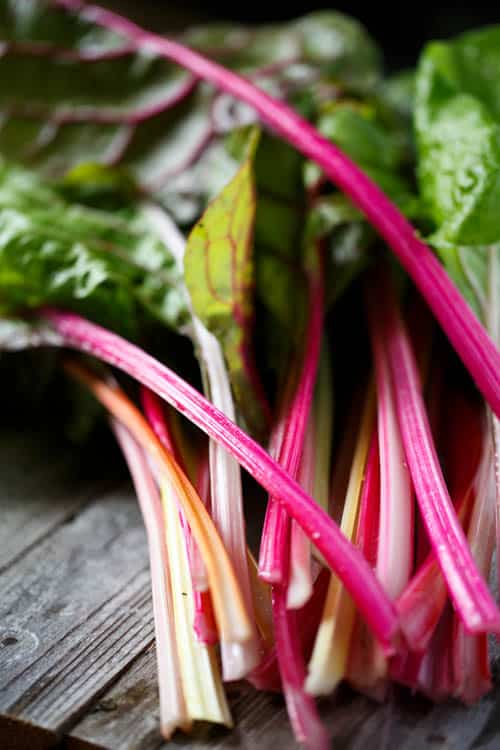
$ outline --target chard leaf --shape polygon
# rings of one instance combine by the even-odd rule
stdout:
[[[191,227],[206,206],[235,175],[245,158],[236,146],[242,126],[254,123],[255,112],[201,82],[195,83],[182,70],[155,55],[127,48],[122,38],[96,27],[84,13],[62,11],[47,0],[10,0],[0,8],[0,36],[6,41],[0,61],[0,74],[5,82],[0,93],[0,152],[47,176],[64,179],[63,199],[121,212],[129,197],[147,194],[163,205],[178,224]],[[355,21],[335,12],[321,12],[284,24],[260,27],[208,26],[187,31],[181,39],[287,101],[315,121],[331,103],[346,96],[364,97],[377,91],[381,79],[379,50],[363,28]],[[258,300],[265,310],[265,347],[281,365],[304,319],[303,236],[305,206],[301,156],[268,134],[261,139],[254,162],[258,198],[254,223],[255,246],[252,271]],[[147,296],[147,305],[158,316],[160,301]],[[253,300],[247,292],[248,320],[253,314]],[[162,312],[162,319],[176,318],[171,310]],[[14,68],[20,85],[10,84]],[[238,396],[237,371],[232,386]],[[43,79],[44,89],[36,84]]]
[[[247,155],[234,177],[208,206],[202,216],[189,235],[184,258],[185,281],[195,313],[221,343],[229,372],[234,395],[243,416],[250,429],[259,434],[264,433],[265,419],[255,394],[256,385],[251,350],[251,328],[253,320],[253,287],[254,283],[253,238],[256,208],[256,198],[253,171],[254,156],[258,138],[258,131],[254,131],[249,140]]]
[[[177,266],[160,241],[151,232],[140,210],[128,208],[119,213],[94,209],[70,202],[33,173],[0,161],[0,279],[1,309],[4,314],[48,304],[57,304],[77,311],[130,336],[138,335],[139,320],[146,313],[176,329],[182,326],[187,314],[179,285]]]
[[[447,269],[478,316],[488,324],[491,298],[491,265],[500,244],[500,88],[500,26],[493,26],[464,34],[451,41],[429,44],[422,53],[416,79],[415,121],[418,150],[418,170],[421,193],[435,229],[431,240]],[[493,293],[500,294],[500,288]]]
[[[419,214],[418,202],[401,171],[406,158],[405,149],[399,136],[379,119],[375,107],[355,101],[346,100],[330,106],[318,121],[318,128],[326,137],[337,145],[359,165],[400,207],[409,216],[413,217]],[[305,180],[310,184],[314,184],[320,174],[315,165],[308,163]]]
[[[415,117],[418,151],[418,169],[421,192],[427,208],[437,228],[436,245],[475,246],[498,242],[500,235],[500,111],[500,25],[465,34],[449,42],[430,43],[421,56],[417,75]]]
[[[228,67],[246,72],[258,70],[256,74],[264,84],[271,85],[276,90],[292,96],[308,85],[311,103],[320,101],[340,88],[351,93],[368,94],[378,82],[381,75],[381,55],[376,45],[359,22],[335,11],[319,11],[290,22],[257,27],[247,27],[230,24],[212,24],[202,27],[195,27],[186,33],[184,39],[189,45],[212,57],[219,59]]]
[[[56,178],[82,164],[95,163],[120,167],[128,172],[142,190],[155,195],[179,224],[190,225],[197,219],[207,202],[230,180],[239,166],[224,147],[227,134],[256,119],[252,110],[202,83],[195,84],[187,73],[152,54],[133,50],[120,37],[95,26],[84,13],[63,11],[46,0],[7,0],[0,9],[0,40],[4,41],[0,63],[0,114],[4,114],[0,134],[0,153]],[[380,54],[374,42],[357,22],[335,12],[321,12],[284,24],[258,27],[206,26],[186,31],[183,40],[283,97],[314,120],[325,103],[348,93],[363,96],[376,88],[380,79]]]
[[[0,59],[0,73],[3,84],[0,88],[0,109],[30,118],[60,123],[97,122],[103,124],[136,122],[162,111],[172,98],[178,96],[183,86],[192,83],[190,74],[158,57],[134,50],[121,37],[86,20],[83,14],[68,13],[54,7],[46,0],[7,0],[0,11],[0,37],[4,45]],[[43,70],[43,86],[39,85]]]

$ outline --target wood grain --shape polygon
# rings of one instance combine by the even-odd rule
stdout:
[[[144,530],[134,497],[129,486],[102,495],[86,483],[68,486],[66,472],[53,469],[50,476],[50,493],[45,488],[45,502],[40,504],[38,528],[52,529],[34,545],[28,544],[23,555],[4,568],[0,576],[0,714],[46,729],[53,738],[59,736],[131,662],[137,655],[152,643],[153,633],[148,562]],[[52,496],[66,499],[65,523],[54,525],[54,514],[49,502]],[[17,487],[18,494],[25,486],[26,477],[20,474],[18,484],[12,471],[9,485]],[[75,515],[75,497],[89,498],[94,498]],[[3,527],[0,532],[0,547],[9,539],[9,528]],[[36,475],[38,463],[33,470]]]
[[[233,732],[203,725],[191,736],[176,735],[168,746],[159,737],[158,700],[146,538],[131,487],[127,484],[105,492],[84,464],[78,469],[79,453],[66,447],[59,454],[48,437],[36,433],[18,440],[9,435],[0,438],[0,503],[4,521],[0,529],[0,547],[4,562],[0,577],[0,750],[167,750],[244,749],[275,750],[295,747],[281,696],[259,693],[244,684],[227,686],[235,725]],[[500,684],[476,706],[468,709],[451,702],[435,706],[402,690],[394,690],[386,704],[379,706],[345,688],[320,706],[335,748],[346,750],[413,750],[439,748],[455,750],[493,750],[500,747]]]
[[[0,516],[2,520],[0,552],[0,573],[29,548],[45,537],[57,526],[70,519],[91,498],[90,484],[81,481],[81,471],[77,453],[59,440],[37,433],[24,434],[16,431],[10,431],[0,435]]]

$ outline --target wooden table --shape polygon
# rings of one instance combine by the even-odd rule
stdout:
[[[121,470],[111,444],[91,455],[69,447],[52,434],[8,432],[0,436],[0,750],[46,750],[53,747],[68,750],[151,750],[161,747],[148,561],[145,535],[132,489]],[[430,748],[493,750],[500,747],[500,685],[478,705],[469,709],[450,703],[434,707],[399,690],[381,707],[345,689],[321,706],[337,750],[412,750]],[[176,736],[169,747],[199,750],[206,748],[254,748],[276,750],[295,747],[280,696],[261,694],[242,684],[228,687],[236,728],[232,733],[218,728],[201,728],[194,737]]]

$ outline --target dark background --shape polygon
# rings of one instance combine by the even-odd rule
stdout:
[[[246,0],[160,0],[101,0],[104,5],[129,8],[128,13],[144,23],[158,25],[158,30],[165,28],[166,18],[175,28],[195,20],[212,19],[227,19],[249,23],[257,23],[292,18],[316,9],[327,8],[339,10],[354,16],[362,22],[383,47],[387,61],[392,69],[413,65],[424,42],[430,39],[448,36],[481,24],[500,23],[500,4],[495,0],[488,3],[483,0],[459,0],[452,2],[408,0],[388,2],[383,0],[332,0],[328,2],[306,2],[298,0],[285,0],[280,3],[270,0],[266,3]]]

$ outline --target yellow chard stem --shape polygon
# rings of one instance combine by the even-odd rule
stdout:
[[[313,695],[322,695],[329,694],[345,676],[348,661],[349,649],[356,611],[353,601],[336,576],[332,575],[322,616],[309,666],[306,687],[307,692]],[[355,535],[365,468],[372,434],[375,411],[375,404],[373,383],[369,385],[352,463],[341,521],[341,529],[349,540],[353,540]]]

